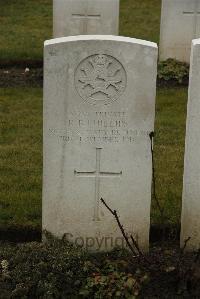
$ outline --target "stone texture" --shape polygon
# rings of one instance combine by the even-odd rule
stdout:
[[[124,246],[123,238],[113,217],[100,202],[101,196],[112,209],[116,209],[126,230],[137,238],[140,245],[144,250],[148,250],[149,238],[152,170],[151,157],[151,150],[149,134],[154,128],[155,93],[156,87],[157,47],[154,43],[130,38],[98,35],[96,36],[80,36],[56,39],[45,42],[44,87],[44,170],[43,193],[43,229],[49,231],[60,238],[64,233],[70,241],[82,245],[91,250],[109,250],[116,245]]]
[[[161,24],[160,43],[160,60],[165,60],[168,58],[173,58],[185,62],[189,62],[190,58],[191,44],[192,39],[200,37],[200,0],[162,0]]]
[[[89,34],[99,34],[118,35],[119,17],[119,0],[53,0],[53,37],[62,37],[78,35]]]
[[[200,38],[192,41],[191,65],[190,76],[189,91],[189,95],[187,113],[187,121],[186,136],[185,151],[184,174],[183,187],[182,210],[182,219],[181,242],[182,247],[185,241],[188,237],[192,238],[188,244],[187,248],[192,250],[200,248],[200,160],[198,155],[200,146],[200,83]]]

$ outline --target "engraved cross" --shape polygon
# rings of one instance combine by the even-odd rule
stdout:
[[[199,0],[196,0],[194,4],[194,10],[187,11],[183,11],[183,14],[187,16],[192,16],[194,18],[193,27],[193,38],[197,38],[198,37],[198,33],[197,31],[199,19],[197,18],[200,16],[200,12],[198,8],[199,6]]]
[[[100,220],[99,215],[99,209],[100,191],[100,179],[103,178],[107,178],[112,177],[110,178],[117,177],[121,177],[122,175],[122,171],[120,172],[105,172],[101,171],[101,166],[100,168],[101,160],[101,152],[102,148],[96,148],[96,170],[89,172],[86,171],[82,172],[74,170],[74,174],[79,177],[88,177],[95,178],[95,199],[94,212],[94,216],[93,220],[95,221],[99,221]]]
[[[83,22],[83,33],[82,31],[83,35],[85,33],[87,33],[88,22],[86,21],[93,19],[98,20],[102,17],[101,16],[100,14],[90,14],[86,12],[84,13],[73,13],[72,16],[73,19],[82,20]]]
[[[86,14],[88,13],[83,14],[79,13],[81,14],[72,14],[73,19],[74,18],[81,19],[87,19],[85,20],[92,19],[98,19],[102,16],[99,14]]]

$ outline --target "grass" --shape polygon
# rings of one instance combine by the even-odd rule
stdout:
[[[6,60],[14,62],[20,60],[42,60],[43,50],[43,44],[44,40],[51,38],[52,26],[52,0],[14,0],[10,1],[4,0],[0,0],[0,20],[1,24],[0,29],[0,61],[6,61]]]
[[[0,89],[0,130],[1,134],[0,149],[0,225],[26,225],[37,226],[41,224],[42,140],[42,89]],[[182,183],[185,121],[187,92],[186,88],[161,89],[158,91],[156,112],[155,160],[157,191],[157,195],[165,209],[170,222],[177,223],[180,219]],[[43,41],[52,37],[52,0],[14,0],[10,1],[2,0],[0,4],[0,61],[8,62],[43,60]],[[161,0],[121,0],[120,15],[120,35],[129,36],[159,42],[160,12]],[[152,206],[152,222],[156,223],[160,222],[160,216],[154,200]]]
[[[42,89],[0,89],[0,130],[2,138],[0,144],[0,225],[5,226],[17,225],[16,226],[30,225],[34,227],[41,224],[41,214],[42,182],[41,178],[42,174]],[[157,99],[156,114],[155,163],[157,188],[158,197],[165,208],[165,212],[171,222],[176,224],[180,220],[183,165],[184,139],[187,95],[187,88],[158,89]],[[160,215],[153,200],[152,209],[152,223],[160,223]]]
[[[42,165],[42,93],[41,89],[0,89],[0,131],[1,135],[0,144],[0,225],[27,225],[36,226],[40,224],[41,212],[41,187]]]
[[[14,0],[10,1],[6,0],[1,0],[0,3],[0,61],[3,62],[7,61],[14,62],[21,60],[26,61],[41,60],[43,57],[43,44],[44,40],[52,38],[52,0]],[[161,0],[144,0],[140,1],[136,0],[121,0],[120,17],[120,35],[128,36],[158,42],[159,40],[160,16],[160,10]]]
[[[121,0],[120,15],[120,35],[128,36],[151,41],[158,43],[159,41],[160,22],[161,4],[161,0],[144,0],[140,1],[136,0]]]
[[[171,223],[180,223],[181,204],[182,190],[183,168],[184,149],[185,137],[186,108],[187,100],[187,88],[165,88],[158,90],[157,98],[155,130],[155,143],[154,147],[155,155],[155,165],[156,187],[157,196],[164,208],[165,214]],[[152,216],[153,222],[160,222],[160,214],[156,206],[156,204],[153,200],[152,211]]]

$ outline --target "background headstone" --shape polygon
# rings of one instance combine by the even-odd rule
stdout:
[[[119,19],[119,0],[53,0],[53,37],[61,37],[77,35],[90,34],[99,34],[118,35]]]
[[[184,176],[183,187],[182,210],[182,222],[181,241],[181,245],[183,245],[185,240],[189,237],[192,239],[188,242],[187,249],[200,249],[200,161],[199,157],[200,141],[200,38],[192,41],[191,65],[190,76],[189,91],[189,95],[187,113],[187,125],[186,134],[185,153]]]
[[[182,61],[189,62],[190,58],[191,44],[192,39],[200,37],[200,0],[162,0],[161,24],[160,43],[160,60],[165,60],[169,58],[173,58]]]
[[[148,249],[149,239],[152,169],[151,156],[151,150],[149,133],[154,130],[154,118],[157,62],[157,46],[153,43],[124,37],[104,36],[78,36],[45,41],[44,105],[44,174],[43,197],[43,229],[49,231],[60,238],[64,233],[73,243],[83,245],[90,250],[108,250],[117,245],[123,246],[123,239],[115,220],[100,201],[101,197],[114,209],[118,212],[125,229],[134,235],[143,249]]]

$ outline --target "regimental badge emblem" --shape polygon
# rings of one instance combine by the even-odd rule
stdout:
[[[75,86],[78,93],[82,99],[91,104],[98,104],[98,103],[107,105],[118,99],[122,95],[126,88],[127,80],[126,72],[124,68],[120,62],[115,58],[111,56],[104,54],[97,54],[88,57],[82,61],[78,66],[75,72]]]

